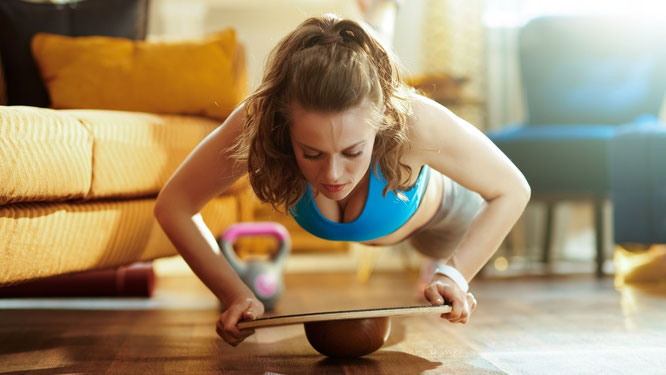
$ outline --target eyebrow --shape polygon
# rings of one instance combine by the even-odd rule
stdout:
[[[299,145],[303,147],[317,152],[324,153],[324,151],[322,151],[313,147],[307,145],[300,142],[295,142]],[[342,150],[345,151],[360,145],[366,143],[366,141],[360,141],[347,147]]]

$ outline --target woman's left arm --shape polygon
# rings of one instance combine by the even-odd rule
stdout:
[[[463,120],[441,105],[427,98],[419,97],[414,104],[414,120],[410,135],[413,155],[466,188],[480,194],[488,204],[478,215],[471,225],[467,234],[448,262],[449,265],[457,269],[467,281],[472,279],[497,250],[502,242],[523,212],[530,198],[530,187],[522,174],[510,160],[477,128]]]

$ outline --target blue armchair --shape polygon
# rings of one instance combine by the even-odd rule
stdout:
[[[584,16],[549,16],[532,20],[519,30],[519,61],[527,115],[526,123],[518,126],[510,126],[488,133],[489,137],[522,171],[531,185],[533,199],[545,202],[546,214],[542,260],[548,264],[552,243],[554,206],[564,200],[586,200],[593,203],[596,237],[596,275],[603,275],[603,262],[612,237],[603,226],[604,207],[610,196],[610,144],[620,129],[656,120],[663,102],[666,85],[666,31],[652,22]]]
[[[621,129],[611,143],[611,193],[614,210],[614,241],[627,249],[647,249],[653,244],[666,244],[666,125],[653,122],[639,126]]]

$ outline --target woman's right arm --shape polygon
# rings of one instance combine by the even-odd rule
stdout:
[[[178,168],[170,178],[160,192],[155,203],[154,212],[156,218],[170,240],[194,272],[228,309],[240,297],[255,297],[220,253],[219,246],[214,236],[204,223],[199,213],[205,204],[221,194],[246,173],[246,168],[235,161],[231,155],[230,148],[242,130],[244,119],[244,108],[240,106],[217,128],[203,140]]]

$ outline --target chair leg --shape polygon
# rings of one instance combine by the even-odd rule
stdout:
[[[550,266],[551,260],[552,248],[553,242],[554,222],[554,203],[550,202],[546,202],[545,224],[543,240],[543,246],[542,261],[546,266]]]
[[[603,267],[605,259],[605,251],[608,241],[606,230],[604,212],[604,205],[605,201],[602,199],[594,199],[594,216],[595,224],[596,246],[596,277],[603,277],[604,275]]]

